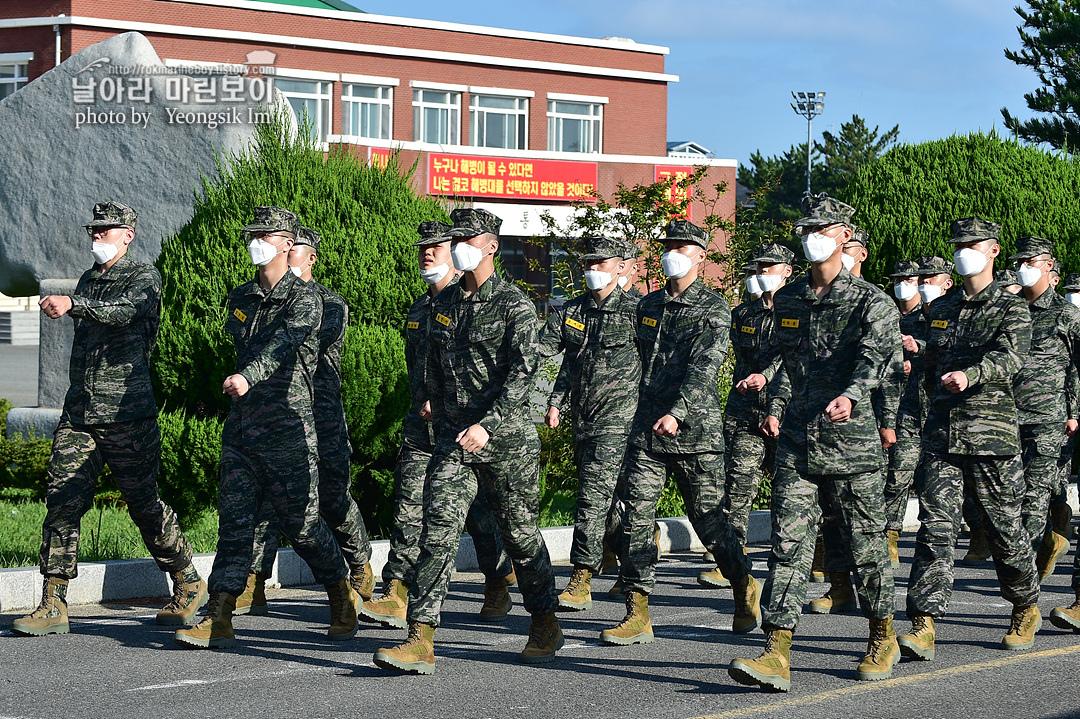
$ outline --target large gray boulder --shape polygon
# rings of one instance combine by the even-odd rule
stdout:
[[[0,103],[0,223],[0,292],[16,296],[37,294],[41,279],[79,277],[92,263],[89,239],[81,226],[91,218],[91,209],[97,201],[114,200],[133,206],[139,214],[136,236],[130,250],[138,261],[153,262],[159,254],[162,241],[189,220],[201,172],[211,176],[215,173],[214,150],[231,152],[250,142],[252,127],[249,120],[262,104],[251,99],[249,78],[245,78],[242,102],[223,102],[220,78],[216,89],[217,101],[204,104],[167,99],[167,81],[176,95],[178,75],[169,75],[149,41],[141,33],[125,33],[84,49]],[[152,88],[150,101],[105,99],[110,88],[121,82],[127,93],[134,78],[146,78]],[[91,104],[76,103],[76,86],[85,87],[96,82]],[[229,122],[214,126],[206,113],[229,112]],[[117,68],[135,68],[143,65],[142,71],[118,75]]]

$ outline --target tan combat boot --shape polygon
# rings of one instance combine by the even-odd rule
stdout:
[[[377,623],[385,627],[396,628],[407,628],[406,620],[408,601],[409,584],[397,579],[392,579],[385,585],[383,594],[378,598],[364,602],[359,614],[361,620]]]
[[[1008,650],[1022,650],[1032,647],[1035,634],[1041,629],[1042,623],[1041,614],[1037,605],[1031,605],[1024,607],[1014,606],[1012,614],[1010,628],[1002,640],[1001,647]]]
[[[736,580],[731,583],[734,605],[734,610],[732,631],[736,634],[743,634],[748,633],[760,626],[760,606],[759,608],[761,585],[748,573],[743,581]]]
[[[814,554],[811,571],[809,579],[810,583],[821,583],[826,581],[824,569],[824,545],[822,535],[819,533],[816,540]]]
[[[375,576],[369,562],[361,567],[354,567],[350,568],[350,573],[349,582],[355,592],[358,594],[362,601],[367,601],[373,598],[375,583]]]
[[[231,619],[236,600],[235,596],[222,592],[212,592],[207,603],[207,613],[203,620],[191,628],[175,631],[174,642],[185,648],[233,648],[236,644]]]
[[[509,612],[512,602],[508,586],[505,579],[501,577],[492,578],[488,577],[485,581],[484,602],[478,617],[480,621],[489,622],[496,622],[503,621]]]
[[[1050,615],[1050,622],[1056,627],[1080,633],[1080,590],[1076,591],[1076,599],[1072,605],[1068,607],[1058,607],[1053,610]]]
[[[198,610],[208,602],[207,585],[200,577],[194,566],[190,564],[185,569],[171,574],[174,589],[171,601],[156,615],[156,625],[174,626],[178,625],[189,626],[195,624],[195,616]]]
[[[968,551],[960,561],[963,565],[974,564],[978,564],[987,560],[990,554],[990,549],[985,529],[979,528],[971,531]]]
[[[560,610],[575,611],[584,611],[592,608],[591,589],[592,572],[588,568],[577,566],[574,570],[564,592],[558,596],[558,605]]]
[[[767,632],[764,652],[756,659],[734,658],[728,670],[729,676],[738,683],[746,685],[757,685],[771,691],[787,692],[790,688],[790,651],[793,633],[789,630],[773,630]]]
[[[56,577],[45,577],[43,584],[42,598],[37,608],[29,615],[15,620],[10,629],[16,634],[26,636],[42,636],[50,634],[58,634],[69,633],[70,629],[66,601],[68,580]]]
[[[731,582],[723,575],[719,567],[713,569],[705,572],[698,573],[697,581],[699,585],[717,588],[727,588],[731,586]]]
[[[807,608],[809,613],[828,614],[845,614],[854,613],[858,607],[856,594],[848,573],[829,573],[830,587],[824,596],[810,602]]]
[[[265,592],[265,576],[260,573],[249,573],[245,587],[244,592],[236,598],[236,605],[233,612],[233,616],[250,614],[254,616],[262,616],[267,614],[268,608]]]
[[[1036,568],[1040,582],[1044,580],[1054,572],[1056,563],[1069,549],[1069,541],[1065,536],[1051,529],[1045,533],[1036,556]]]
[[[554,660],[556,651],[564,646],[564,637],[557,619],[554,613],[532,616],[529,639],[519,658],[523,663],[530,664],[546,663]]]
[[[935,656],[935,629],[933,617],[927,614],[916,613],[911,615],[912,626],[910,634],[901,635],[897,637],[897,644],[902,655],[907,658],[924,661],[932,661]]]
[[[636,591],[632,591],[626,594],[626,615],[620,624],[613,628],[602,631],[599,639],[605,643],[618,645],[643,644],[653,642],[655,638],[649,615],[648,595]]]
[[[333,641],[345,641],[353,638],[358,628],[357,618],[360,604],[360,598],[347,579],[343,578],[339,583],[324,585],[328,596],[331,620],[327,634],[327,638]]]
[[[887,530],[887,538],[888,548],[891,566],[893,570],[900,568],[900,563],[898,549],[899,532],[895,530]]]
[[[870,681],[890,678],[893,667],[900,659],[900,651],[893,625],[893,616],[882,619],[870,619],[870,633],[866,654],[857,668],[857,680]]]
[[[419,674],[432,674],[435,670],[435,662],[433,638],[435,627],[431,625],[419,623],[411,623],[409,627],[408,637],[406,642],[388,649],[380,649],[373,655],[373,662],[381,668]]]

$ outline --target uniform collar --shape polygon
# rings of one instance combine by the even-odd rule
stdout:
[[[470,295],[466,295],[464,281],[460,278],[454,297],[454,302],[486,302],[494,293],[503,282],[498,271],[495,271],[477,290]]]
[[[819,298],[810,284],[810,270],[805,274],[802,294],[802,298],[812,303],[836,305],[843,304],[850,288],[856,285],[857,279],[843,268],[832,283],[828,292],[823,296]]]
[[[1034,301],[1028,305],[1042,309],[1047,309],[1052,307],[1055,302],[1055,298],[1058,297],[1057,293],[1052,287],[1048,286],[1044,292]]]
[[[585,311],[592,309],[602,312],[610,313],[616,311],[620,303],[626,301],[625,293],[621,292],[617,286],[605,300],[602,305],[597,305],[591,291],[586,291],[582,304],[582,310]],[[618,294],[625,295],[621,298],[616,296]]]
[[[266,300],[278,301],[291,291],[293,284],[297,282],[303,283],[304,282],[290,272],[286,272],[274,287],[268,293],[264,290],[258,280],[258,274],[256,271],[256,276],[250,284],[246,294],[259,296]]]
[[[664,304],[673,303],[688,305],[696,304],[697,300],[702,296],[706,287],[699,276],[679,297],[673,297],[668,290],[668,285],[665,284],[662,296]]]
[[[104,281],[110,281],[119,279],[125,269],[134,263],[127,252],[122,256],[107,270],[101,271],[96,264],[94,270],[96,279]]]

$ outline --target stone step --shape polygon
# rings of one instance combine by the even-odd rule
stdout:
[[[19,345],[37,345],[39,342],[40,310],[7,311],[0,310],[0,344]]]
[[[37,304],[40,297],[12,297],[0,294],[0,312],[32,311],[37,312],[38,308]]]

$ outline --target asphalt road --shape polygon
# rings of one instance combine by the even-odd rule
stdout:
[[[233,651],[187,651],[174,647],[169,630],[153,625],[154,602],[75,607],[71,635],[36,638],[13,637],[9,629],[14,614],[0,615],[0,717],[125,717],[352,717],[572,719],[576,717],[907,717],[960,719],[964,717],[1080,717],[1080,635],[1062,632],[1047,622],[1030,652],[1006,652],[997,647],[1008,626],[1008,608],[998,595],[992,569],[959,569],[951,617],[939,624],[937,661],[898,664],[890,681],[854,682],[854,669],[865,648],[867,620],[851,616],[804,615],[795,642],[791,693],[769,695],[731,682],[725,668],[733,657],[758,655],[763,634],[735,637],[730,633],[731,593],[698,587],[693,579],[703,567],[698,554],[665,556],[651,610],[658,641],[649,645],[610,647],[597,643],[600,630],[617,622],[624,613],[622,602],[605,597],[612,578],[597,579],[592,612],[561,616],[567,641],[556,662],[524,667],[515,659],[526,640],[528,622],[515,589],[513,614],[503,626],[476,622],[483,587],[479,575],[456,576],[436,638],[437,670],[431,677],[389,674],[370,663],[374,650],[400,642],[404,632],[364,626],[354,640],[336,646],[324,640],[327,617],[324,593],[311,589],[270,591],[270,615],[235,619],[239,646]],[[1054,606],[1071,603],[1071,554],[1045,584],[1041,606],[1045,616]],[[909,563],[898,571],[897,605],[902,608]],[[756,576],[765,576],[765,549],[753,551]],[[569,567],[559,567],[560,588],[569,576]],[[900,542],[907,557],[913,543],[908,535]],[[822,594],[826,585],[814,584],[810,597]]]

